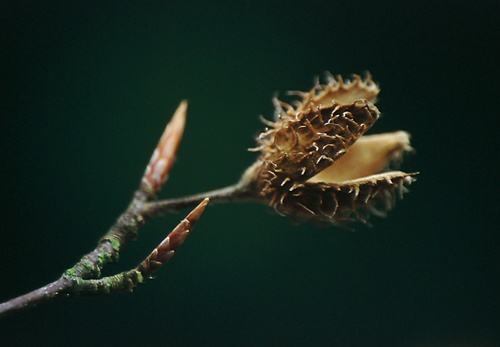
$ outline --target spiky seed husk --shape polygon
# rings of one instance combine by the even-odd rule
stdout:
[[[353,75],[353,79],[345,81],[339,74],[336,78],[332,75],[327,73],[326,77],[327,83],[325,84],[317,83],[308,93],[295,93],[300,96],[301,100],[295,103],[296,108],[287,110],[288,115],[293,117],[294,113],[317,109],[317,107],[329,107],[335,103],[343,105],[352,103],[357,100],[361,99],[365,99],[375,104],[376,98],[380,91],[379,87],[372,79],[369,72],[364,80],[360,75]]]
[[[311,219],[322,222],[342,224],[355,220],[365,222],[370,214],[383,215],[393,207],[396,195],[401,195],[412,181],[415,174],[409,174],[399,171],[380,173],[405,152],[410,151],[409,135],[405,132],[369,136],[353,149],[352,153],[342,158],[356,142],[377,120],[380,113],[373,103],[379,92],[378,86],[368,77],[364,80],[355,74],[353,81],[344,82],[340,76],[335,79],[330,74],[326,85],[317,83],[309,92],[292,92],[301,98],[293,106],[275,99],[274,103],[276,107],[274,122],[265,121],[269,128],[259,136],[258,141],[261,157],[244,175],[245,180],[251,179],[259,193],[279,214],[290,215],[296,219]]]
[[[332,164],[336,160],[346,153],[348,148],[375,123],[379,115],[378,109],[371,103],[366,100],[358,100],[349,105],[336,105],[326,108],[319,108],[314,111],[298,113],[296,120],[290,120],[281,124],[281,128],[275,128],[263,134],[259,139],[261,146],[264,179],[268,181],[271,186],[281,186],[284,180],[288,179],[295,182],[304,182]],[[265,190],[265,186],[260,188]]]
[[[402,197],[403,193],[407,191],[406,187],[412,183],[414,174],[409,174],[402,172],[392,172],[388,174],[375,175],[365,179],[349,181],[341,184],[329,183],[307,183],[298,185],[291,190],[274,190],[269,196],[271,205],[281,214],[289,215],[297,220],[308,219],[335,224],[342,225],[355,221],[366,223],[370,215],[385,216],[395,205],[396,197]]]

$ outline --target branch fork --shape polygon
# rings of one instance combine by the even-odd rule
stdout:
[[[167,180],[185,128],[187,101],[182,101],[164,131],[155,149],[129,206],[99,241],[97,247],[64,273],[58,280],[32,292],[0,304],[0,316],[60,297],[69,297],[79,295],[105,294],[125,290],[131,291],[136,285],[150,278],[177,252],[200,218],[209,201],[213,203],[240,201],[254,201],[273,207],[278,214],[287,215],[296,220],[310,220],[317,223],[344,226],[354,221],[368,224],[369,215],[383,216],[394,207],[396,197],[401,197],[418,174],[390,170],[393,164],[398,164],[405,153],[412,152],[409,134],[403,131],[376,135],[364,135],[379,118],[380,112],[374,103],[380,90],[368,75],[364,80],[355,74],[352,81],[327,75],[325,85],[319,82],[308,92],[292,92],[300,99],[291,104],[275,99],[275,121],[263,121],[268,127],[257,138],[259,157],[244,173],[237,184],[200,194],[175,199],[157,200],[157,195]],[[186,207],[195,207],[152,252],[136,268],[108,277],[101,277],[102,270],[108,263],[117,261],[123,247],[138,236],[139,229],[151,219]]]
[[[22,296],[0,304],[0,317],[13,312],[28,308],[59,297],[70,297],[80,295],[86,295],[105,294],[125,290],[131,291],[133,287],[152,277],[153,273],[161,268],[180,248],[200,218],[208,203],[209,199],[205,197],[198,199],[197,205],[142,262],[132,269],[112,276],[101,277],[102,269],[108,264],[118,260],[119,253],[126,244],[137,237],[139,229],[152,218],[164,213],[151,213],[152,206],[157,204],[156,197],[166,181],[171,168],[184,131],[187,107],[187,102],[182,100],[166,128],[148,164],[141,181],[139,188],[135,193],[129,206],[100,240],[96,248],[84,256],[72,267],[66,270],[58,280]]]

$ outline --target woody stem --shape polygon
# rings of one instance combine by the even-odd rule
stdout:
[[[154,201],[145,204],[142,211],[144,216],[151,218],[179,210],[185,208],[192,207],[200,203],[203,199],[208,198],[210,199],[210,204],[215,204],[227,202],[233,202],[258,201],[250,186],[243,183],[237,183],[237,184],[214,190],[203,193],[177,198]]]

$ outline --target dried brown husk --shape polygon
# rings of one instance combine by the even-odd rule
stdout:
[[[415,176],[399,171],[387,171],[392,163],[401,161],[403,154],[412,150],[409,143],[409,134],[402,131],[393,133],[367,136],[362,136],[377,120],[380,113],[373,103],[380,90],[369,75],[365,80],[355,74],[353,80],[345,82],[341,77],[333,78],[330,74],[325,85],[318,84],[307,93],[293,92],[301,98],[292,105],[275,100],[277,120],[265,123],[270,127],[257,138],[261,155],[257,163],[251,169],[261,196],[280,214],[290,215],[298,219],[311,219],[322,222],[341,224],[354,220],[365,222],[371,214],[383,215],[394,206],[396,194],[401,196]]]

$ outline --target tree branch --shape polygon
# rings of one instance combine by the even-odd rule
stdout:
[[[174,255],[196,223],[209,201],[215,203],[242,201],[258,201],[273,207],[280,214],[295,218],[344,226],[348,222],[356,220],[366,223],[370,214],[380,215],[393,208],[396,194],[402,194],[417,174],[398,171],[387,171],[391,162],[399,159],[403,153],[411,150],[408,133],[402,132],[361,138],[366,130],[372,126],[378,117],[379,111],[372,102],[380,90],[370,77],[364,80],[355,75],[354,80],[346,83],[340,78],[328,77],[326,85],[317,84],[311,91],[294,93],[301,98],[293,106],[276,100],[275,122],[266,121],[267,128],[257,139],[261,156],[245,172],[237,184],[204,193],[179,198],[156,201],[156,196],[166,182],[184,131],[187,106],[186,100],[181,102],[163,133],[144,172],[140,185],[128,207],[98,243],[95,249],[86,255],[56,281],[25,295],[0,304],[0,316],[60,297],[87,294],[105,294],[131,288],[147,279]],[[151,219],[176,210],[196,205],[194,209],[145,260],[133,269],[108,277],[101,277],[103,267],[117,260],[120,251],[128,242],[138,236],[139,229]],[[345,171],[343,176],[338,174],[341,168]]]
[[[160,268],[179,248],[200,217],[208,203],[208,199],[197,200],[199,204],[142,263],[133,269],[110,277],[100,278],[104,266],[111,262],[117,261],[120,250],[131,240],[136,238],[139,230],[149,219],[151,215],[145,212],[166,181],[171,168],[183,133],[187,108],[187,104],[184,100],[179,106],[164,132],[153,154],[142,178],[141,183],[126,211],[119,217],[115,223],[101,239],[95,249],[81,258],[73,267],[65,271],[59,279],[34,291],[0,304],[0,318],[11,312],[19,311],[62,296],[66,297],[75,295],[107,293],[125,289],[130,289],[135,285],[150,277],[152,273]]]
[[[206,192],[178,198],[168,199],[151,202],[144,205],[143,212],[145,218],[153,218],[185,208],[192,207],[199,203],[205,198],[210,198],[210,204],[216,204],[228,202],[238,202],[259,201],[248,186],[239,183],[227,187]]]
[[[112,276],[95,279],[85,279],[80,276],[76,276],[74,268],[68,270],[57,280],[43,287],[21,296],[6,302],[0,305],[0,316],[25,309],[54,299],[58,297],[70,297],[78,295],[85,295],[106,294],[126,290],[131,291],[135,285],[142,283],[145,279],[150,279],[152,274],[159,269],[171,258],[184,242],[187,237],[201,216],[205,208],[208,203],[208,199],[204,199],[185,219],[180,222],[177,226],[152,252],[146,259],[133,269]],[[88,260],[91,258],[87,256],[83,258]]]

